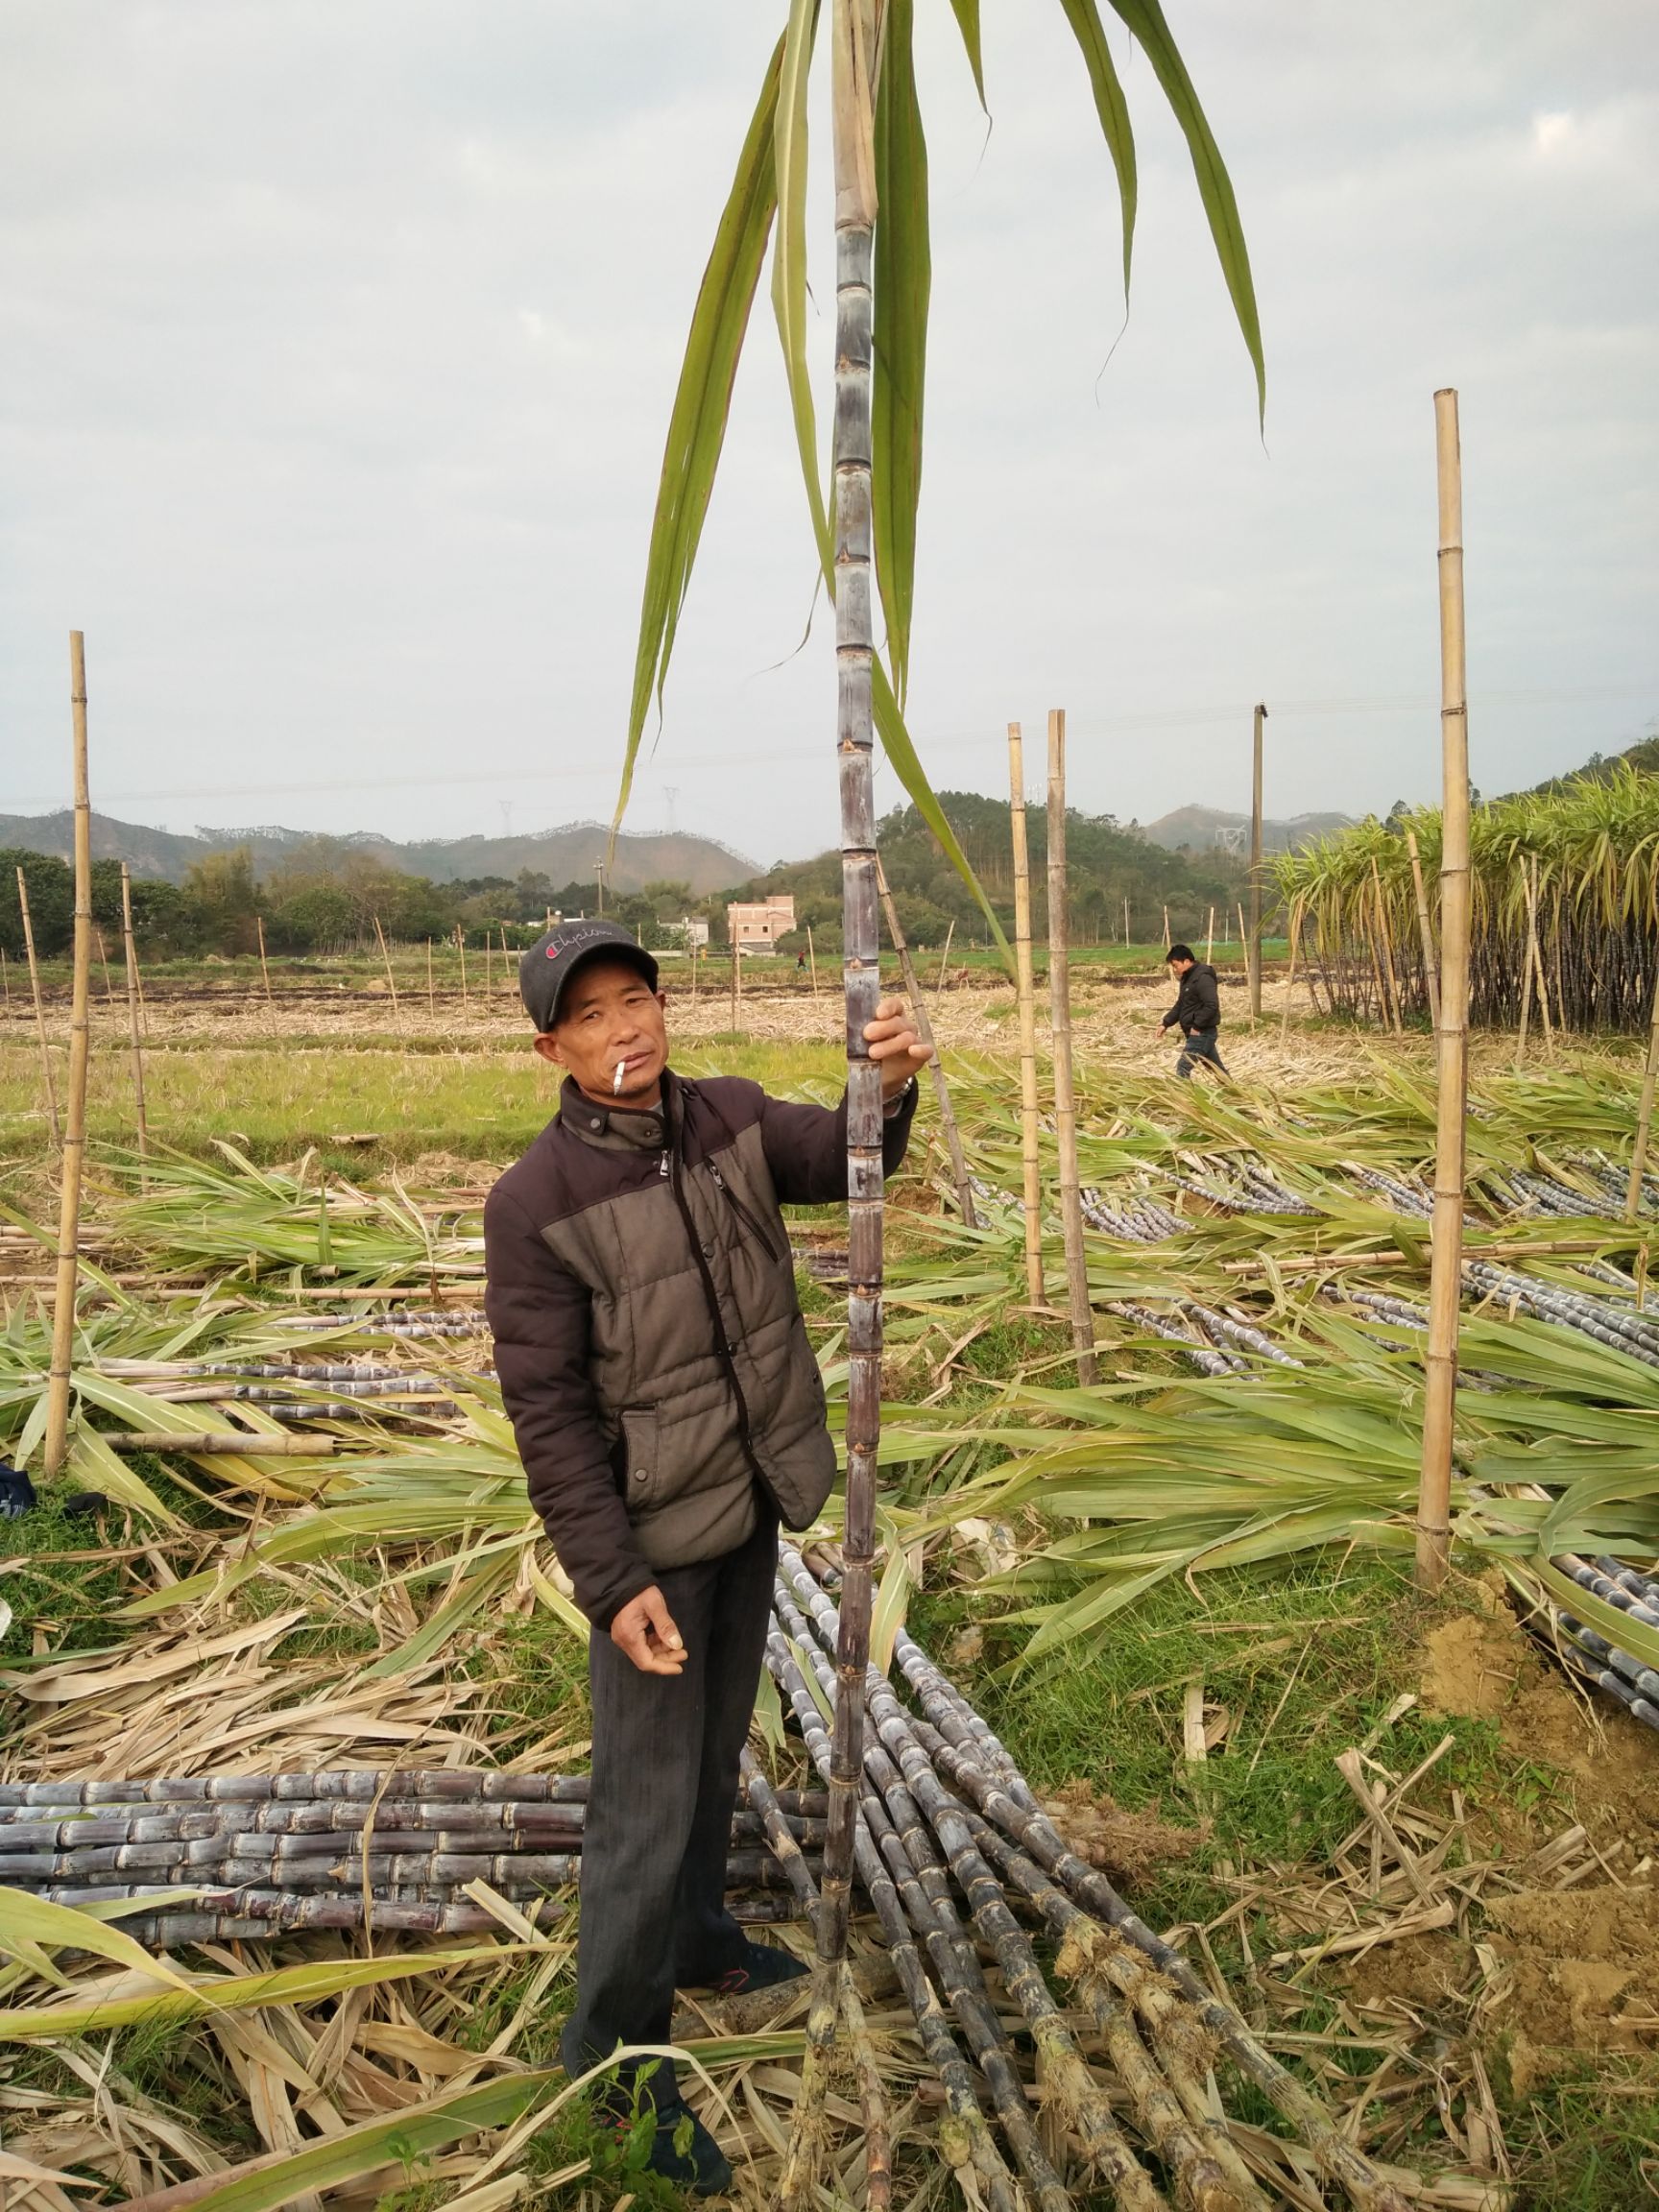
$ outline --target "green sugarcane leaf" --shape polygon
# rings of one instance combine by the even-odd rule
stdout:
[[[1130,284],[1132,252],[1138,195],[1137,160],[1130,116],[1095,0],[1059,0],[1083,57],[1099,122],[1113,161],[1118,186],[1121,211],[1123,283],[1126,301]]]
[[[1230,298],[1256,373],[1260,420],[1264,422],[1265,371],[1257,302],[1244,234],[1230,179],[1183,60],[1175,44],[1158,0],[1111,0],[1112,8],[1142,46],[1188,143],[1200,194]]]
[[[896,696],[902,707],[906,693],[914,589],[917,524],[923,460],[923,414],[931,273],[927,156],[914,73],[912,0],[889,0],[883,35],[883,60],[876,109],[874,152],[878,212],[875,234],[872,417],[872,507],[877,576],[885,620]]]
[[[130,1936],[69,1907],[8,1887],[0,1887],[0,1951],[20,1956],[30,1950],[72,1949],[85,1951],[140,1975],[159,1985],[187,1991],[191,1984],[173,1968],[153,1957]]]
[[[805,217],[808,164],[807,86],[819,11],[818,0],[792,0],[785,33],[774,132],[775,192],[779,217],[774,246],[771,294],[784,362],[794,424],[814,535],[825,578],[832,580],[833,557],[827,501],[820,471],[816,420],[806,355],[807,265]]]
[[[889,679],[878,656],[872,656],[873,715],[887,757],[901,782],[964,882],[977,900],[1010,975],[1014,973],[1013,956],[999,922],[974,874],[926,775],[905,725]]]
[[[723,445],[731,396],[776,206],[773,141],[784,44],[781,38],[772,55],[698,293],[668,430],[648,554],[624,761],[613,825],[613,837],[625,810],[641,735],[654,693],[660,705]]]
[[[979,0],[950,0],[982,109],[988,112],[984,85]]]

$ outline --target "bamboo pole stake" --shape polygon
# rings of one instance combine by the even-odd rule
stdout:
[[[255,914],[258,953],[265,994],[269,1012],[274,1015],[274,1001],[268,969],[262,915]]]
[[[1406,833],[1413,878],[1414,893],[1431,1027],[1438,1032],[1440,1014],[1438,967],[1418,844],[1414,830],[1408,827]]]
[[[815,959],[815,950],[811,926],[808,923],[806,926],[808,960],[812,993],[815,998],[819,996],[819,981]]]
[[[9,971],[9,963],[5,948],[0,944],[0,987],[3,987],[5,1008],[9,1016],[12,1002]]]
[[[1642,1191],[1656,1091],[1659,1087],[1659,974],[1656,974],[1652,999],[1648,1046],[1636,1121],[1631,1166],[1626,1191],[1624,1214],[1628,1221],[1637,1217]]]
[[[399,1018],[399,1002],[387,942],[377,914],[373,917],[385,969],[395,1020]]]
[[[504,988],[510,995],[513,989],[512,965],[505,927],[503,924],[500,927],[501,947],[503,958]]]
[[[941,960],[940,969],[936,991],[941,992],[945,989],[949,961],[955,925],[953,916],[949,922],[947,935]]]
[[[1521,1073],[1526,1056],[1531,1001],[1534,979],[1534,918],[1531,908],[1526,863],[1524,859],[1520,864],[1524,894],[1527,898],[1527,919],[1526,945],[1523,960],[1522,995],[1514,1069],[1516,1073]]]
[[[1268,712],[1264,703],[1257,702],[1253,716],[1253,750],[1249,927],[1246,951],[1251,1021],[1260,1021],[1262,1010],[1262,915],[1263,728]]]
[[[1215,909],[1213,902],[1210,907],[1206,944],[1206,964],[1213,964],[1214,952],[1214,939]]]
[[[730,1023],[733,1036],[739,1034],[741,990],[740,977],[740,949],[734,937],[731,946]]]
[[[1008,724],[1015,917],[1015,942],[1020,1044],[1025,1260],[1027,1301],[1038,1308],[1044,1303],[1038,1097],[1029,873],[1021,724]]]
[[[19,864],[16,870],[20,913],[42,1065],[43,1085],[52,1140],[55,1149],[61,1146],[61,1138],[47,1030],[24,871]]]
[[[1126,895],[1123,901],[1124,944],[1126,949],[1130,946],[1130,900]]]
[[[1439,532],[1438,564],[1441,646],[1443,793],[1441,1017],[1437,1036],[1437,1117],[1423,1448],[1416,1538],[1416,1575],[1421,1587],[1436,1591],[1445,1580],[1450,1559],[1450,1500],[1456,1388],[1464,1198],[1470,907],[1469,795],[1459,423],[1456,393],[1447,388],[1434,394]]]
[[[458,923],[456,929],[456,943],[459,958],[461,986],[464,1013],[469,1008],[469,1001],[465,954],[465,935],[464,926]]]
[[[1528,856],[1527,899],[1528,906],[1528,926],[1533,970],[1536,979],[1539,1007],[1545,1035],[1546,1056],[1553,1058],[1553,1032],[1538,926],[1538,895],[1537,855]]]
[[[1387,1007],[1393,1032],[1397,1038],[1403,1035],[1399,992],[1393,962],[1391,939],[1377,860],[1373,854],[1371,865],[1378,933],[1386,988]]]
[[[70,632],[74,817],[74,868],[75,889],[73,972],[68,1083],[63,1139],[55,1308],[42,1470],[49,1480],[61,1470],[67,1452],[71,1370],[75,1330],[80,1209],[85,1140],[85,1113],[89,1044],[88,994],[92,933],[90,805],[88,781],[86,695],[83,633]]]
[[[146,1157],[148,1138],[141,1031],[141,1018],[138,989],[138,968],[132,921],[129,863],[122,861],[121,872],[123,935],[138,1153],[141,1161]]]
[[[1172,941],[1170,929],[1168,905],[1166,902],[1163,906],[1163,937],[1166,950]]]
[[[107,1003],[112,1009],[115,1003],[105,938],[101,926],[95,926],[95,935],[106,988]]]
[[[1047,855],[1050,1012],[1061,1208],[1069,1299],[1078,1383],[1087,1388],[1098,1381],[1087,1272],[1080,1197],[1070,993],[1069,928],[1067,887],[1065,770],[1065,709],[1048,713]]]
[[[484,992],[486,999],[493,994],[493,940],[490,926],[486,921],[485,927],[485,966]],[[378,922],[376,927],[378,932]]]
[[[1241,948],[1245,950],[1247,961],[1248,955],[1248,936],[1243,904],[1238,901],[1236,904],[1236,916],[1238,924]]]
[[[435,1018],[435,992],[433,969],[433,950],[431,936],[427,935],[425,942],[426,977],[429,1011],[429,1017]]]
[[[914,962],[879,857],[877,863],[878,888],[892,943],[899,957],[906,989],[910,996],[921,1040],[933,1047],[933,1057],[928,1063],[962,1219],[970,1228],[978,1226],[962,1142],[939,1051]]]

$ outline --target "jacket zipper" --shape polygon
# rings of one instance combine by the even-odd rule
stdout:
[[[669,1146],[664,1150],[661,1173],[665,1173],[685,1225],[693,1260],[700,1276],[714,1333],[716,1350],[733,1396],[739,1441],[754,1476],[782,1521],[782,1507],[756,1455],[748,1407],[742,1391],[718,1298],[718,1294],[681,1184],[678,1156],[671,1135]]]
[[[775,1260],[779,1258],[776,1247],[767,1232],[732,1187],[727,1184],[711,1157],[707,1162],[710,1175],[716,1186],[724,1194],[740,1220],[757,1239],[769,1257]]]

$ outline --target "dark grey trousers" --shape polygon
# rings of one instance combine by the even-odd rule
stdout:
[[[1219,1053],[1217,1031],[1188,1032],[1176,1061],[1176,1070],[1181,1079],[1190,1079],[1193,1063],[1200,1060],[1208,1061],[1223,1073],[1227,1072]]]
[[[712,1561],[661,1572],[657,1580],[687,1651],[679,1677],[642,1673],[604,1632],[591,1631],[589,1661],[592,1706],[591,1783],[583,1841],[576,2006],[561,2035],[564,2063],[573,2076],[609,2056],[619,2044],[667,2042],[675,1986],[711,1982],[745,1958],[746,1937],[725,1907],[725,1874],[742,1748],[753,1713],[777,1568],[777,1521],[765,1512],[754,1536],[739,1549]],[[674,2091],[673,2065],[665,2060],[651,2080],[651,2099],[659,2104]]]

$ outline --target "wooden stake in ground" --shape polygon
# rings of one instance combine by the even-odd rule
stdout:
[[[1632,1158],[1625,1201],[1625,1218],[1632,1221],[1637,1217],[1641,1197],[1656,1091],[1659,1087],[1659,974],[1656,974],[1653,990],[1648,1046],[1635,1129]]]
[[[1051,1022],[1060,1195],[1069,1299],[1078,1383],[1088,1388],[1097,1381],[1080,1201],[1069,974],[1069,929],[1066,844],[1065,757],[1065,709],[1050,709],[1048,719],[1047,853],[1050,1015]]]
[[[382,955],[395,1019],[399,1016],[399,1002],[387,942],[378,916],[374,915],[373,920],[376,936]]]
[[[1438,1033],[1440,1012],[1438,967],[1418,845],[1414,830],[1408,828],[1406,833],[1412,873],[1422,954],[1431,1026]]]
[[[808,962],[812,993],[815,998],[819,996],[819,982],[815,960],[815,950],[811,926],[807,924],[806,928]]]
[[[501,926],[500,930],[504,975],[504,988],[510,995],[514,987],[512,964],[505,926]]]
[[[428,934],[425,943],[426,974],[429,1012],[429,1017],[435,1018],[435,992],[433,969],[433,952],[432,940]]]
[[[962,1219],[970,1228],[978,1225],[958,1125],[953,1112],[947,1080],[912,957],[881,864],[877,858],[878,887],[893,945],[898,954],[922,1042],[935,1048],[929,1066]]]
[[[1420,1586],[1436,1591],[1444,1581],[1450,1559],[1450,1498],[1455,1423],[1465,1189],[1465,1140],[1471,889],[1469,858],[1470,806],[1468,764],[1460,455],[1457,395],[1448,388],[1435,393],[1439,533],[1439,591],[1442,683],[1443,834],[1441,877],[1441,1013],[1437,1035],[1437,1119],[1423,1447],[1416,1539],[1416,1573]]]
[[[132,911],[130,868],[124,860],[121,867],[123,939],[134,1092],[137,1150],[141,1160],[146,1157],[148,1137],[142,1050],[141,1022],[137,959]]]
[[[1130,901],[1126,896],[1123,901],[1123,912],[1124,943],[1126,950],[1131,942],[1130,933]]]
[[[1551,1058],[1553,1053],[1553,1034],[1548,988],[1542,956],[1538,924],[1538,863],[1536,854],[1528,855],[1527,884],[1528,915],[1528,931],[1532,969],[1536,980],[1539,1008],[1544,1030],[1546,1054]]]
[[[1214,938],[1215,910],[1213,903],[1209,910],[1209,918],[1206,944],[1206,964],[1213,964],[1214,952]]]
[[[61,1138],[47,1030],[24,871],[19,864],[16,871],[20,913],[42,1065],[43,1086],[53,1147],[60,1147]]]
[[[946,940],[942,954],[939,975],[935,991],[943,991],[945,987],[949,962],[954,929],[954,917],[949,921]]]
[[[1393,962],[1391,938],[1377,860],[1373,854],[1371,862],[1374,895],[1374,902],[1386,993],[1387,1010],[1394,1035],[1399,1038],[1403,1033],[1399,993]]]
[[[1264,704],[1259,702],[1254,709],[1250,869],[1250,901],[1246,953],[1251,1020],[1260,1021],[1262,1009],[1262,906],[1263,727],[1268,711]]]
[[[1166,902],[1163,907],[1163,932],[1164,946],[1166,951],[1171,940],[1168,904]]]
[[[83,633],[70,633],[74,807],[74,950],[68,1081],[63,1140],[56,1290],[42,1471],[48,1480],[60,1473],[67,1452],[71,1368],[75,1331],[80,1206],[84,1154],[89,1030],[88,997],[92,934],[90,810],[87,758],[86,695]]]
[[[1514,1069],[1520,1074],[1526,1058],[1535,967],[1535,920],[1526,861],[1522,860],[1519,866],[1527,908],[1527,929],[1523,967],[1522,992]]]
[[[732,966],[730,995],[731,999],[730,1023],[732,1032],[734,1036],[739,1033],[741,995],[740,965],[740,948],[734,938],[731,946],[731,956]]]
[[[465,955],[465,933],[462,925],[457,925],[455,938],[459,958],[461,988],[464,1013],[468,1010],[469,1003]]]
[[[1044,1303],[1041,1211],[1041,1181],[1029,873],[1021,724],[1008,724],[1015,918],[1015,940],[1021,1077],[1025,1258],[1027,1299],[1035,1307]]]
[[[274,1013],[274,1002],[268,969],[262,916],[255,914],[258,953],[264,988],[269,1012]]]
[[[113,1007],[115,1002],[105,940],[101,926],[95,926],[95,937],[105,983],[108,1006]]]
[[[1286,982],[1282,1009],[1281,1043],[1286,1039],[1293,997],[1302,917],[1302,902],[1300,897],[1293,902],[1289,922],[1288,963]]]

